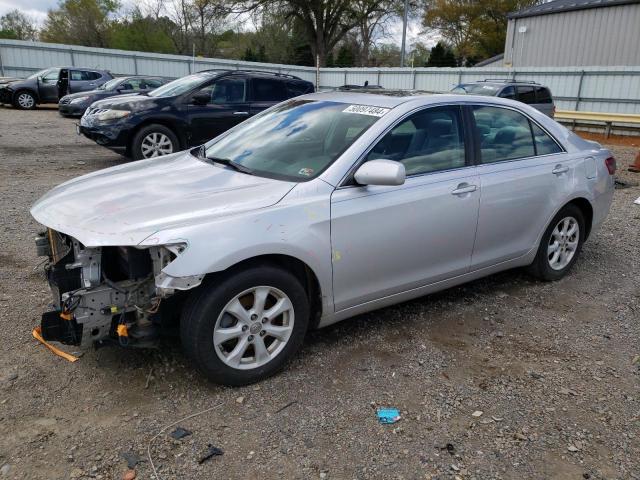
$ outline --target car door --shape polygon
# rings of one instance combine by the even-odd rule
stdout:
[[[552,137],[537,124],[518,110],[505,107],[482,105],[475,105],[470,108],[472,112],[471,118],[475,121],[478,166],[477,171],[482,192],[472,266],[475,270],[523,256],[533,248],[554,212],[570,194],[580,160],[566,153]]]
[[[257,77],[250,80],[251,115],[254,115],[282,101],[286,100],[290,96],[287,90],[285,81],[275,78],[269,78]]]
[[[38,80],[38,92],[41,103],[57,103],[58,99],[58,84],[60,73],[60,69],[56,68],[53,68],[46,71]]]
[[[93,90],[102,83],[97,80],[101,79],[101,75],[97,72],[85,70],[72,69],[69,73],[69,92],[74,93]]]
[[[198,145],[206,142],[238,124],[250,116],[250,109],[247,100],[245,78],[235,76],[220,79],[199,89],[188,98],[187,112],[191,145]],[[209,95],[209,100],[205,103],[197,102],[194,98]]]
[[[366,155],[363,161],[381,158],[399,161],[405,165],[407,176],[405,183],[399,186],[360,186],[351,181],[335,190],[331,198],[331,232],[335,307],[337,311],[463,274],[469,270],[477,221],[480,194],[479,181],[470,160],[461,108],[457,105],[422,109],[396,124]]]

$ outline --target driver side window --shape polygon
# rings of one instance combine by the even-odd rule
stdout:
[[[396,160],[404,164],[407,176],[434,172],[464,167],[466,163],[465,158],[464,135],[462,124],[461,108],[455,106],[428,108],[412,115],[397,125],[378,142],[367,156],[367,160],[380,159]]]
[[[47,72],[43,75],[42,79],[47,82],[54,82],[58,80],[59,76],[59,71],[58,69],[54,69]]]

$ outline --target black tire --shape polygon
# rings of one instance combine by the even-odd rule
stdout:
[[[14,94],[13,105],[15,108],[23,110],[35,109],[37,101],[34,93],[28,90],[20,90]],[[30,106],[24,106],[19,102],[20,96],[26,96],[30,97],[31,103],[30,101]]]
[[[276,373],[284,367],[302,345],[309,323],[309,304],[306,292],[298,279],[290,273],[278,267],[267,264],[243,270],[235,271],[217,276],[214,280],[202,285],[188,300],[183,310],[180,325],[181,340],[185,352],[199,370],[210,380],[215,383],[230,386],[242,386],[262,380]],[[218,318],[227,304],[238,295],[247,290],[259,286],[274,287],[284,293],[292,303],[294,315],[293,330],[281,351],[267,363],[256,368],[244,369],[234,368],[222,361],[217,352],[213,340],[214,328]]]
[[[131,144],[131,157],[135,160],[145,159],[146,158],[142,151],[142,145],[145,138],[150,135],[155,133],[165,135],[170,141],[172,145],[172,153],[178,152],[180,148],[179,140],[176,134],[169,128],[163,125],[157,124],[151,124],[143,127],[135,134]]]
[[[576,261],[579,255],[584,242],[586,233],[584,216],[580,208],[573,204],[568,204],[561,209],[549,224],[541,239],[537,254],[533,262],[527,269],[528,273],[540,280],[545,281],[555,281],[564,277],[572,267]],[[577,248],[573,256],[567,265],[560,269],[556,269],[552,268],[549,257],[548,249],[552,233],[560,221],[568,217],[573,217],[577,222],[579,235]]]

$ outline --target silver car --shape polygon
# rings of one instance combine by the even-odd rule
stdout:
[[[541,281],[562,279],[576,261],[582,245],[604,220],[612,200],[616,164],[610,152],[595,143],[584,140],[536,110],[516,101],[480,96],[441,95],[397,97],[369,94],[333,92],[303,96],[278,104],[198,148],[166,156],[113,167],[66,182],[43,196],[30,210],[34,218],[48,229],[35,240],[40,254],[48,256],[47,274],[57,308],[43,315],[42,330],[45,339],[87,347],[95,343],[115,342],[128,347],[154,345],[160,327],[178,321],[184,350],[204,374],[214,382],[238,386],[258,381],[276,372],[295,354],[308,330],[515,267],[525,267]]]

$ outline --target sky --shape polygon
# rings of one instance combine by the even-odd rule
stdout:
[[[24,13],[35,20],[38,24],[42,24],[46,17],[47,11],[58,6],[58,0],[0,0],[0,16],[15,9],[21,10]],[[413,20],[409,22],[407,32],[407,45],[409,46],[419,40],[431,47],[434,44],[433,37],[429,38],[424,35],[420,35],[422,28],[419,20]],[[379,40],[383,43],[390,43],[401,44],[402,28],[402,21],[399,19],[389,24],[389,37]],[[139,0],[121,0],[122,8],[123,11],[129,10],[135,4],[140,3]]]

